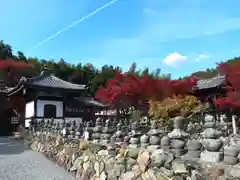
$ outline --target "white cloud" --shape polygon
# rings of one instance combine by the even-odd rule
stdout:
[[[207,51],[201,46],[196,46],[197,50],[191,43],[187,47],[174,45],[174,51],[170,47],[173,42],[179,40],[219,34],[235,29],[240,28],[240,16],[232,16],[226,11],[219,11],[219,9],[210,10],[205,7],[198,6],[198,3],[170,3],[170,1],[146,0],[146,4],[140,9],[143,16],[140,18],[137,27],[126,27],[135,29],[130,34],[126,35],[127,33],[122,36],[120,35],[104,39],[104,41],[100,41],[97,45],[95,56],[105,59],[115,60],[122,63],[135,61],[139,63],[143,62],[145,67],[146,66],[150,67],[149,61],[144,61],[147,59],[151,59],[152,65],[160,62],[162,63],[158,66],[167,65],[172,67],[175,66],[180,65],[179,62],[183,62],[188,60],[195,63],[202,59],[207,59],[206,55],[201,55],[202,51]],[[162,61],[158,57],[163,57],[166,52],[174,52],[176,53],[167,57]],[[184,52],[184,56],[175,52]],[[128,63],[126,63],[121,65],[126,67]],[[195,51],[201,52],[196,54]],[[139,67],[143,67],[140,64]]]
[[[180,62],[184,62],[189,58],[186,56],[184,56],[176,52],[173,53],[169,55],[161,61],[167,65],[174,67],[176,67]]]
[[[209,56],[205,54],[202,54],[198,55],[195,59],[195,61],[201,61],[201,60],[209,58]]]

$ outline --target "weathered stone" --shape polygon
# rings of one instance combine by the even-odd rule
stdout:
[[[131,172],[127,172],[122,175],[120,179],[121,180],[136,180],[136,176],[135,176],[134,172],[130,171]]]
[[[140,176],[142,172],[139,166],[139,164],[138,166],[137,164],[132,167],[132,173],[133,171],[136,177],[140,177]]]
[[[106,150],[100,150],[100,152],[99,150],[97,154],[100,156],[107,156],[108,155],[108,151]]]
[[[142,180],[158,180],[157,176],[156,175],[153,170],[149,169],[141,175]]]
[[[197,140],[193,139],[188,141],[187,149],[190,150],[198,150],[202,148],[202,144]]]
[[[31,144],[31,149],[36,150],[37,150],[38,142],[39,141],[36,141]]]
[[[169,177],[173,176],[174,172],[171,170],[167,169],[163,167],[161,167],[160,170],[164,175]]]
[[[174,176],[170,179],[173,180],[184,180],[185,178],[181,176],[177,175]]]
[[[168,175],[162,172],[164,171],[158,168],[155,167],[151,170],[153,170],[155,175],[156,175],[157,179],[165,180],[169,180],[171,178],[169,177],[168,176]]]
[[[240,168],[238,167],[231,167],[228,172],[229,176],[236,178],[239,178],[240,176]]]
[[[127,156],[135,159],[137,159],[140,149],[141,148],[129,148],[128,151],[127,155],[129,155]]]
[[[217,152],[222,148],[223,144],[223,142],[219,139],[203,139],[202,143],[204,147],[207,151],[216,152]]]
[[[99,175],[104,171],[105,167],[105,165],[103,161],[98,161],[94,163],[94,169],[96,173],[97,176],[101,176]]]
[[[117,177],[121,177],[122,174],[125,173],[126,169],[126,165],[120,164],[115,164],[112,170],[109,174],[109,176],[113,177],[113,176]]]
[[[220,176],[223,176],[225,172],[224,169],[216,167],[211,167],[213,168],[208,168],[206,171],[206,175],[208,179],[214,180],[218,180]]]
[[[200,158],[201,152],[201,150],[188,150],[188,151],[185,157],[186,157],[187,160],[195,159]]]
[[[78,157],[74,162],[72,168],[71,166],[70,171],[74,171],[82,168],[82,166],[84,162],[84,161],[83,157]]]
[[[132,168],[137,162],[135,159],[131,158],[127,158],[126,163],[126,168],[127,170],[131,170]]]
[[[77,180],[89,180],[91,178],[89,172],[83,171],[82,170],[81,175],[80,173],[78,177],[77,175]]]
[[[85,156],[83,162],[84,162],[83,165],[83,170],[85,171],[89,170],[90,167],[92,162],[90,161],[90,157],[89,156]]]
[[[178,136],[171,140],[173,147],[170,146],[170,140],[167,136],[161,140],[162,149],[152,147],[151,152],[149,146],[148,147],[134,148],[130,148],[127,146],[116,146],[115,143],[105,146],[98,144],[93,144],[92,141],[82,141],[65,138],[65,139],[58,136],[52,135],[47,138],[40,133],[39,138],[31,139],[29,144],[38,151],[43,153],[50,159],[60,164],[71,172],[76,173],[76,178],[80,180],[84,179],[99,180],[116,180],[118,179],[145,180],[157,178],[158,179],[173,179],[185,177],[189,180],[201,180],[204,175],[200,172],[204,170],[209,166],[211,167],[221,160],[223,153],[219,152],[209,152],[205,150],[201,154],[202,160],[206,159],[206,162],[198,161],[198,158],[201,151],[201,143],[197,140],[189,140],[187,148],[189,153],[185,156],[190,156],[189,161],[185,160],[182,155],[180,159],[174,156],[179,152],[179,157],[184,149],[185,141]],[[221,163],[218,164],[225,169],[224,175],[213,176],[205,173],[207,178],[212,177],[218,180],[227,179],[233,175],[232,180],[240,175],[235,175],[238,171],[238,165],[231,166]],[[239,154],[237,150],[224,146],[224,163],[231,164],[236,164],[230,161]],[[141,136],[141,144],[147,141],[149,136]],[[134,137],[139,139],[140,135],[135,133]],[[184,175],[174,176],[174,174],[182,174]],[[193,165],[196,161],[198,167]],[[166,147],[169,151],[162,150]],[[218,169],[214,167],[213,169]]]
[[[126,160],[126,157],[122,156],[120,154],[114,158],[117,160],[115,161],[117,165],[118,164],[124,164]]]
[[[174,156],[179,158],[187,152],[187,150],[185,149],[172,149],[172,151],[174,155]]]
[[[166,158],[166,161],[164,165],[166,169],[167,168],[170,169],[171,165],[172,161],[173,163],[174,157],[172,154],[168,154]]]
[[[107,180],[108,178],[106,172],[103,171],[100,175],[100,176],[99,180]]]
[[[104,158],[105,166],[105,170],[107,173],[112,170],[113,167],[115,163],[115,161],[114,157],[108,156],[105,160]]]
[[[224,155],[224,160],[222,161],[226,164],[230,165],[234,165],[238,163],[238,158],[236,157]]]
[[[190,180],[205,180],[206,178],[199,172],[195,170],[194,169],[191,173],[191,175]]]
[[[169,146],[170,144],[170,138],[167,136],[163,136],[161,140],[161,144],[162,148],[164,146]]]
[[[89,147],[89,142],[85,140],[84,141],[80,141],[79,144],[79,149],[84,150],[88,149]]]
[[[141,136],[140,139],[141,145],[148,145],[149,143],[149,139],[150,139],[148,135],[145,134]]]
[[[224,155],[220,152],[213,152],[205,151],[201,153],[201,160],[205,162],[216,163],[220,162],[223,156]]]
[[[173,161],[172,164],[172,168],[175,174],[187,174],[188,173],[187,168],[185,164],[182,160],[177,159]]]
[[[145,171],[148,166],[150,162],[150,156],[148,152],[143,152],[143,153],[139,155],[137,161],[141,170],[144,172],[145,172]]]
[[[185,141],[178,139],[173,139],[172,142],[171,146],[172,144],[172,148],[176,149],[180,149],[184,148],[185,144]]]
[[[232,146],[225,146],[224,149],[224,155],[236,157],[238,156],[239,152],[236,147]]]
[[[155,167],[159,167],[163,166],[166,161],[167,158],[165,154],[160,151],[156,150],[158,151],[154,151],[152,154],[151,159],[152,159],[151,164],[154,168],[155,165]]]

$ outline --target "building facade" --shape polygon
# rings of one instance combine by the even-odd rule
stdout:
[[[106,107],[100,103],[95,101],[91,98],[86,98],[86,92],[85,85],[74,84],[63,80],[53,75],[51,71],[45,67],[44,67],[40,75],[32,78],[28,78],[22,77],[18,84],[15,87],[7,88],[2,93],[6,101],[6,108],[2,113],[5,119],[7,118],[9,120],[2,120],[5,122],[1,122],[3,127],[9,131],[13,131],[13,127],[20,124],[28,128],[29,123],[32,119],[39,120],[46,119],[44,120],[49,120],[54,118],[55,121],[70,121],[75,120],[76,122],[84,120],[89,120],[94,118],[94,110],[100,108],[100,109]],[[1,136],[1,129],[0,131]]]

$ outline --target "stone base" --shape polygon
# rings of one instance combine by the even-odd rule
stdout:
[[[99,141],[101,140],[95,139],[91,142],[93,142],[93,144],[97,144],[101,142]]]
[[[205,151],[201,153],[201,160],[205,162],[214,163],[218,163],[222,160],[223,156],[223,153],[219,152],[215,152]]]
[[[201,152],[201,150],[188,150],[187,154],[185,155],[192,158],[200,158]]]
[[[184,149],[172,149],[173,154],[177,157],[180,157],[186,153],[186,150]]]
[[[101,144],[107,145],[108,143],[109,145],[110,140],[101,140]]]
[[[162,146],[163,153],[164,152],[166,152],[167,153],[171,151],[171,147],[169,146]]]
[[[236,157],[224,155],[224,158],[223,163],[226,164],[230,165],[234,165],[238,163],[238,158]]]
[[[151,152],[157,150],[155,149],[160,149],[160,145],[151,145],[147,147],[147,150]]]
[[[141,147],[144,147],[145,148],[149,146],[149,143],[141,143]]]
[[[198,161],[200,159],[201,151],[202,150],[188,150],[188,151],[185,155],[181,157],[183,159],[181,160],[194,161]]]
[[[140,146],[137,144],[129,144],[129,148],[138,148]]]

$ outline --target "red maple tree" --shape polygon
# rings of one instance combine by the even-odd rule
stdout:
[[[219,66],[219,70],[225,75],[226,91],[225,97],[217,98],[215,103],[220,110],[233,110],[233,111],[239,108],[240,108],[240,63],[234,64],[235,65],[230,65],[226,63],[222,63],[217,66]]]
[[[14,85],[19,80],[20,76],[19,72],[28,68],[32,67],[32,65],[23,61],[7,59],[8,60],[0,60],[0,70],[5,71],[6,73],[5,79],[6,77],[5,83],[8,85]]]
[[[8,59],[9,60],[0,60],[0,69],[4,69],[6,70],[11,68],[12,69],[16,69],[14,70],[19,69],[23,69],[27,68],[32,67],[32,65],[27,63],[23,61],[16,61]]]
[[[17,61],[9,59],[5,60],[0,60],[0,70],[4,71],[7,73],[6,80],[5,84],[8,85],[14,86],[15,82],[14,81],[16,80],[18,82],[17,78],[19,70],[23,70],[32,67],[32,65],[27,63],[23,61]],[[24,108],[24,98],[21,96],[10,96],[8,99],[6,106],[3,107],[7,108]]]
[[[177,80],[161,79],[153,78],[146,74],[139,76],[133,73],[127,73],[123,74],[117,73],[114,79],[110,80],[105,88],[100,89],[96,94],[96,98],[101,101],[107,104],[114,106],[119,106],[119,105],[127,107],[129,106],[133,106],[137,107],[147,103],[151,99],[160,101],[167,97],[170,97],[174,95],[185,95],[193,91],[193,86],[196,85],[197,79],[193,77],[181,80]]]

